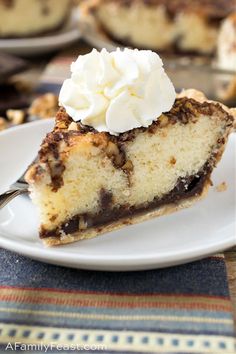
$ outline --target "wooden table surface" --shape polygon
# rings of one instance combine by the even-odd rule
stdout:
[[[229,285],[232,301],[234,310],[235,326],[235,331],[236,329],[236,247],[226,252],[225,253],[226,262],[228,275]]]

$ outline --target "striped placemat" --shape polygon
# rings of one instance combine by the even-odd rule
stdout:
[[[13,347],[16,343],[37,345],[37,351],[32,352],[40,352],[40,346],[51,346],[51,352],[59,352],[57,345],[63,348],[60,352],[67,352],[76,345],[86,352],[101,351],[105,353],[117,352],[124,353],[235,353],[234,326],[232,315],[232,307],[229,296],[224,258],[219,255],[186,265],[166,269],[121,273],[86,271],[81,271],[40,263],[1,249],[0,254],[0,349],[4,350],[10,343]]]

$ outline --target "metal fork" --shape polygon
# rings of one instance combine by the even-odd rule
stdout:
[[[18,196],[22,194],[25,194],[29,192],[28,188],[28,184],[24,179],[24,175],[18,179],[18,181],[13,184],[8,191],[0,195],[0,209],[1,209],[7,205],[11,200]]]

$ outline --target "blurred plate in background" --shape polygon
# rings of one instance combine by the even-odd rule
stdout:
[[[49,53],[65,47],[78,40],[81,36],[78,26],[78,15],[76,11],[71,14],[71,15],[66,24],[61,29],[50,34],[36,37],[24,38],[20,38],[0,39],[0,51],[21,56],[36,56],[34,55]]]

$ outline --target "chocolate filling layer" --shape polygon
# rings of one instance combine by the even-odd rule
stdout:
[[[212,168],[207,162],[204,167],[198,174],[184,178],[179,178],[179,179],[174,189],[162,198],[154,198],[152,202],[136,206],[125,205],[117,207],[112,204],[112,192],[101,189],[100,193],[100,211],[96,214],[89,214],[89,213],[77,215],[64,223],[59,227],[50,231],[42,229],[40,233],[40,238],[55,237],[61,237],[60,231],[66,234],[72,234],[76,232],[95,227],[100,231],[99,229],[108,224],[116,221],[124,219],[124,223],[127,222],[127,218],[131,218],[137,215],[154,210],[168,204],[177,203],[182,200],[195,196],[201,195],[206,181],[208,181]]]

